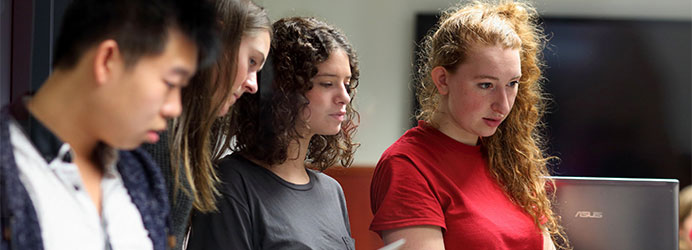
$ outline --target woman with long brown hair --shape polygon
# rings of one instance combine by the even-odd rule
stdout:
[[[166,180],[171,206],[171,234],[175,236],[175,249],[180,249],[187,229],[190,214],[192,209],[204,212],[216,211],[215,200],[218,193],[217,186],[219,181],[212,164],[219,159],[224,152],[220,150],[222,143],[220,138],[230,107],[245,93],[255,93],[257,89],[257,72],[262,68],[269,51],[271,35],[271,24],[265,10],[249,0],[215,0],[219,31],[223,47],[221,55],[214,65],[197,73],[183,91],[181,98],[183,109],[181,116],[173,121],[168,135],[163,135],[159,144],[145,146],[160,166]]]
[[[541,30],[536,24],[537,12],[526,4],[509,1],[496,2],[473,2],[453,8],[445,12],[433,32],[425,38],[420,84],[417,90],[418,100],[421,105],[418,126],[411,129],[385,151],[377,165],[371,187],[371,199],[374,216],[370,229],[380,234],[386,243],[406,238],[404,249],[550,249],[555,247],[550,237],[564,241],[564,235],[553,212],[545,189],[548,157],[542,151],[541,122],[546,100],[542,91],[540,53],[545,40]]]
[[[343,34],[325,23],[313,18],[285,18],[273,24],[274,33],[270,55],[274,77],[272,82],[262,87],[260,94],[249,96],[238,101],[232,112],[228,129],[225,134],[226,144],[234,152],[219,162],[218,170],[221,181],[218,212],[193,214],[189,249],[353,249],[354,243],[351,234],[344,194],[339,183],[320,171],[339,163],[345,167],[351,164],[356,146],[352,139],[356,126],[358,114],[352,107],[352,100],[359,75],[358,64],[355,53]]]

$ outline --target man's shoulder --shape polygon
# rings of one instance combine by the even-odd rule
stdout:
[[[157,165],[153,160],[150,154],[141,148],[137,149],[128,151],[126,150],[118,150],[118,164],[125,163],[130,163],[139,165],[145,167],[152,167]]]
[[[4,173],[4,175],[0,175],[1,178],[6,178],[10,175],[17,175],[18,177],[18,172],[14,153],[15,149],[15,145],[12,141],[12,133],[22,133],[20,128],[12,129],[13,121],[8,109],[8,106],[5,106],[0,109],[0,172]],[[30,142],[26,141],[28,142],[30,148]]]
[[[9,141],[9,135],[10,137],[9,130],[10,125],[12,122],[12,118],[9,111],[9,107],[10,106],[6,105],[0,108],[0,137],[2,137],[1,143],[6,143],[12,145]],[[2,147],[0,150],[6,150],[9,148]]]
[[[155,246],[163,246],[166,234],[165,230],[167,226],[167,217],[169,212],[168,197],[163,177],[161,171],[146,152],[142,148],[129,151],[118,151],[118,157],[117,168],[130,197],[142,216],[142,220],[145,227],[149,232]]]
[[[3,155],[12,153],[12,145],[10,141],[10,134],[9,127],[11,123],[11,116],[9,115],[8,106],[3,106],[0,110],[0,143],[3,146],[0,146],[0,153],[4,157],[0,163],[4,166],[6,162],[7,164],[6,160]]]
[[[27,192],[19,178],[19,172],[14,157],[12,144],[10,140],[10,130],[11,118],[7,105],[0,109],[0,216],[0,230],[4,236],[10,233],[7,232],[12,232],[11,241],[22,249],[43,249],[43,243],[41,239],[41,233],[33,204]],[[0,249],[4,249],[9,243],[7,238],[3,237],[0,240]],[[13,220],[9,220],[10,216]]]
[[[139,185],[143,184],[142,181],[147,182],[151,188],[160,188],[165,187],[165,182],[162,175],[161,170],[156,164],[151,157],[145,150],[139,148],[131,151],[121,150],[118,151],[117,167],[118,171],[126,185],[130,184]]]

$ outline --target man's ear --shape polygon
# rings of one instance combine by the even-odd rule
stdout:
[[[100,85],[109,82],[118,72],[122,70],[123,63],[122,57],[119,51],[118,44],[114,40],[108,39],[110,40],[105,40],[98,44],[96,48],[93,64],[93,71],[96,83]]]
[[[449,77],[449,72],[442,66],[438,66],[434,68],[433,68],[431,72],[431,74],[432,80],[435,85],[437,89],[439,94],[443,95],[447,95],[449,93],[449,89],[447,81],[448,75]]]

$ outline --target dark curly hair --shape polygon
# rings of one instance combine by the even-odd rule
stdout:
[[[299,17],[281,19],[273,24],[273,37],[270,56],[274,73],[274,79],[269,89],[261,89],[265,86],[260,86],[260,94],[249,96],[239,99],[232,111],[226,137],[227,145],[234,151],[248,158],[262,162],[270,166],[283,163],[289,158],[298,157],[289,155],[288,148],[290,143],[298,143],[303,136],[298,131],[306,126],[306,122],[302,120],[301,111],[307,107],[309,102],[305,95],[313,86],[311,80],[318,72],[317,65],[327,60],[330,54],[340,48],[348,55],[352,77],[348,89],[352,100],[347,104],[345,119],[341,125],[341,130],[335,135],[315,135],[310,139],[306,160],[310,168],[322,171],[339,162],[346,168],[353,163],[353,155],[358,145],[352,141],[360,115],[352,108],[352,102],[358,82],[359,72],[358,63],[355,52],[342,32],[315,18]],[[235,144],[231,146],[232,138],[236,139]]]

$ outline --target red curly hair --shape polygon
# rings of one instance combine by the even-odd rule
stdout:
[[[451,71],[466,60],[470,50],[479,45],[499,45],[506,48],[519,49],[521,62],[521,75],[518,93],[512,110],[494,135],[480,139],[483,151],[487,158],[489,169],[495,179],[500,183],[511,200],[520,206],[531,216],[538,227],[548,231],[561,248],[568,248],[569,244],[563,230],[559,224],[559,218],[552,211],[550,198],[546,190],[546,181],[544,177],[549,175],[548,161],[555,158],[544,154],[542,149],[545,143],[541,131],[544,126],[541,120],[545,112],[547,99],[543,91],[541,70],[542,64],[541,53],[546,40],[541,28],[537,24],[538,13],[528,4],[509,1],[504,1],[499,3],[473,2],[467,5],[462,5],[446,10],[435,28],[425,39],[419,63],[420,69],[417,90],[417,96],[421,109],[416,117],[434,125],[436,121],[432,118],[438,111],[440,97],[431,77],[431,69],[441,66]]]

